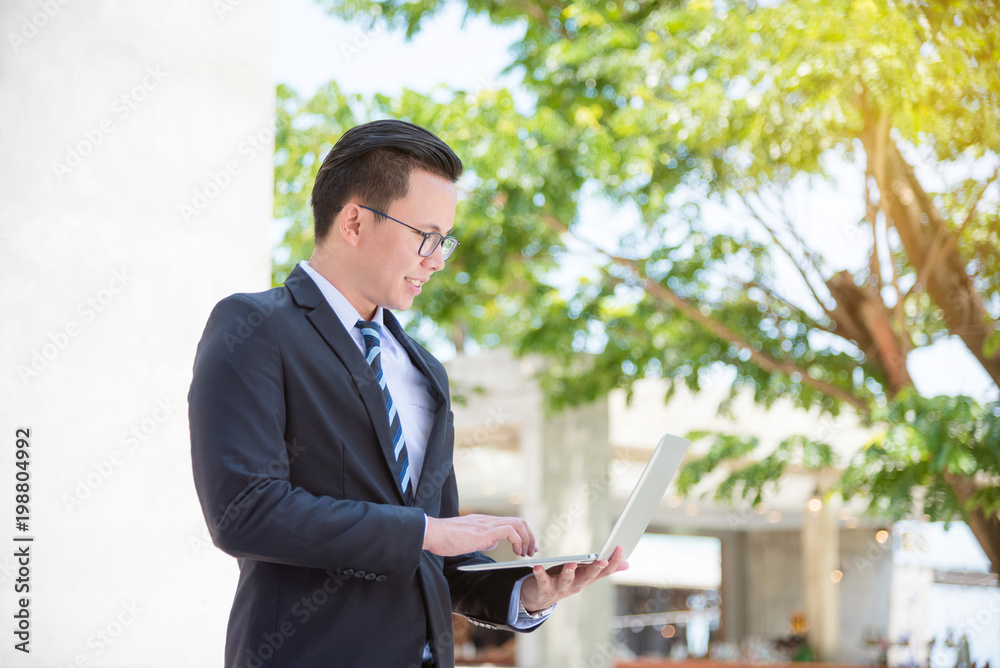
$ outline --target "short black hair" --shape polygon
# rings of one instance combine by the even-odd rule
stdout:
[[[335,214],[354,196],[364,200],[365,205],[384,212],[392,202],[407,195],[410,175],[413,170],[420,169],[454,182],[458,180],[463,170],[462,162],[447,144],[426,129],[405,121],[389,119],[375,121],[357,126],[344,133],[327,155],[317,174],[311,197],[313,210],[315,244],[321,242],[328,234]]]

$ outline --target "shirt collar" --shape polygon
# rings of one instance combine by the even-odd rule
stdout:
[[[351,333],[359,320],[364,320],[359,313],[336,287],[309,265],[308,261],[303,261],[299,264],[307,274],[312,278],[346,330]],[[383,312],[382,306],[378,306],[372,321],[377,322],[384,333]]]

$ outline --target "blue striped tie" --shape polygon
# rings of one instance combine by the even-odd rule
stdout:
[[[382,391],[389,419],[390,429],[392,436],[393,450],[396,460],[401,466],[400,482],[406,502],[410,504],[409,483],[409,466],[407,452],[400,421],[382,371],[380,344],[380,328],[377,322],[359,320],[356,325],[361,330],[366,346],[366,360],[372,369]]]

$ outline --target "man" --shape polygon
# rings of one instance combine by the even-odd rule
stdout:
[[[524,520],[477,515],[460,517],[452,460],[454,432],[447,377],[441,363],[405,334],[389,309],[407,309],[458,244],[451,236],[462,164],[448,146],[430,132],[409,123],[391,120],[363,124],[345,133],[325,159],[314,185],[315,250],[311,259],[294,270],[283,287],[261,293],[232,295],[218,304],[211,315],[196,354],[189,406],[195,484],[215,544],[239,560],[240,577],[228,627],[225,664],[229,668],[453,666],[452,609],[481,624],[526,631],[540,624],[556,602],[626,565],[619,550],[610,561],[546,572],[540,567],[478,574],[458,571],[461,564],[489,561],[479,552],[507,539],[519,556],[535,553],[535,538]]]

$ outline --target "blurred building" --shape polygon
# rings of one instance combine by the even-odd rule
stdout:
[[[560,604],[560,610],[537,633],[516,637],[516,660],[524,666],[566,665],[607,666],[630,656],[688,657],[709,655],[719,659],[779,660],[806,656],[805,639],[818,659],[847,663],[907,663],[903,653],[890,651],[906,638],[898,598],[914,595],[900,580],[902,533],[860,517],[861,505],[844,505],[822,493],[837,479],[839,471],[815,472],[795,468],[760,507],[718,505],[709,498],[723,475],[715,472],[687,499],[677,495],[672,484],[626,572],[614,576],[611,582]],[[795,432],[831,443],[844,463],[869,437],[848,414],[836,419],[802,411],[785,402],[766,410],[745,397],[735,399],[732,420],[719,417],[717,407],[728,394],[731,379],[722,373],[696,397],[682,389],[666,404],[664,382],[641,381],[629,401],[617,391],[604,401],[560,413],[547,414],[539,388],[532,382],[533,364],[498,351],[473,357],[460,356],[448,364],[455,400],[456,447],[455,462],[464,512],[521,515],[529,520],[545,554],[578,554],[598,549],[663,432],[682,435],[695,429],[754,434],[765,451]],[[982,596],[1000,596],[993,579],[984,575]],[[981,632],[1000,630],[1000,613]],[[921,626],[925,656],[932,631]],[[696,443],[687,456],[699,453]]]

